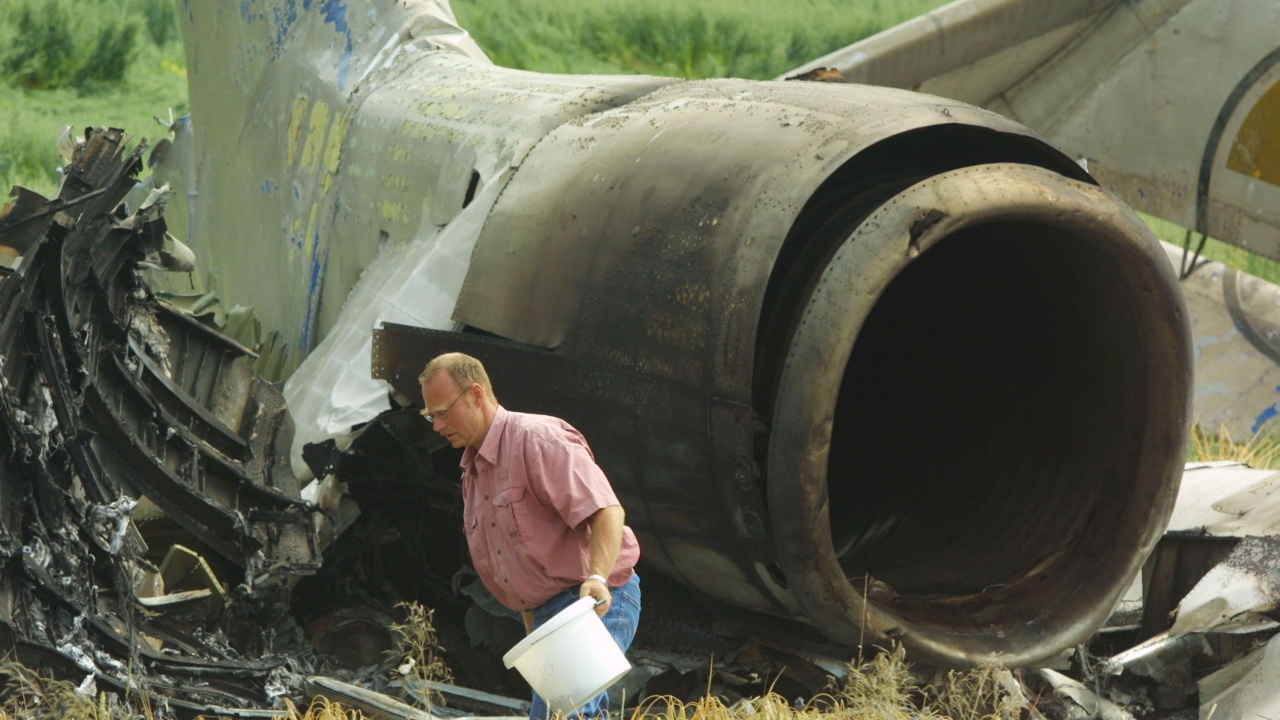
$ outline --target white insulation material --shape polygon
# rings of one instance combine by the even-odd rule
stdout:
[[[312,475],[300,458],[303,444],[346,436],[353,425],[369,421],[390,407],[388,382],[371,378],[372,330],[385,321],[441,330],[453,330],[452,311],[466,273],[470,255],[486,215],[510,173],[506,173],[486,185],[472,205],[440,232],[421,239],[402,249],[384,251],[368,267],[352,292],[334,329],[285,384],[284,393],[295,422],[294,448],[290,456],[294,471],[301,479]]]

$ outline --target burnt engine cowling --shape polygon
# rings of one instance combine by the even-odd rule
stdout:
[[[1085,639],[1101,625],[1164,529],[1181,474],[1189,413],[1191,361],[1188,324],[1175,277],[1152,234],[1132,211],[1096,185],[1081,167],[1022,127],[996,115],[940,98],[865,86],[731,81],[675,83],[614,109],[587,115],[552,130],[524,160],[492,210],[471,261],[455,316],[473,332],[431,334],[401,367],[382,369],[411,392],[420,359],[445,349],[470,351],[488,362],[500,400],[511,409],[562,415],[585,433],[618,492],[641,542],[645,566],[735,605],[809,622],[829,639],[849,645],[898,638],[920,656],[946,663],[1033,664]]]

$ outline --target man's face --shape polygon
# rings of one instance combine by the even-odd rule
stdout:
[[[428,413],[434,416],[432,429],[444,436],[455,449],[470,446],[478,447],[484,436],[484,413],[478,402],[477,395],[483,392],[479,385],[473,384],[466,389],[460,388],[448,372],[439,372],[422,387],[423,399]]]

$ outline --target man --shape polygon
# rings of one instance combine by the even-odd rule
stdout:
[[[567,423],[554,417],[511,412],[499,405],[482,363],[462,353],[447,353],[430,361],[419,377],[425,408],[422,414],[454,448],[466,448],[461,462],[464,500],[464,528],[472,560],[481,580],[501,604],[521,612],[528,633],[580,598],[590,596],[600,603],[596,611],[624,653],[629,648],[638,624],[640,609],[639,576],[633,571],[640,552],[634,533],[625,524],[625,513],[581,434]],[[578,710],[579,717],[593,717],[608,712],[608,695],[602,694]],[[548,715],[545,701],[534,692],[530,718],[544,720]]]

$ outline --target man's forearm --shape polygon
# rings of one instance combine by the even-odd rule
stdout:
[[[596,511],[587,522],[591,531],[591,544],[587,575],[595,575],[585,579],[580,589],[580,596],[591,596],[596,602],[596,613],[600,616],[604,617],[612,606],[611,590],[607,581],[620,552],[625,516],[623,509],[619,506],[610,506]]]
[[[588,523],[591,530],[591,547],[588,574],[593,574],[608,578],[615,564],[620,551],[625,520],[625,512],[621,506],[610,506],[599,510],[589,519]]]

